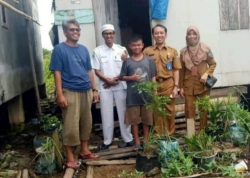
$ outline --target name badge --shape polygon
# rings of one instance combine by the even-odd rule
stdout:
[[[167,70],[170,71],[172,70],[172,62],[167,62],[166,65]]]
[[[192,76],[197,76],[198,72],[197,68],[198,67],[194,66],[191,68],[191,72]]]

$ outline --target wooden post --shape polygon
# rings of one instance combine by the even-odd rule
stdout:
[[[61,144],[59,140],[59,138],[58,131],[54,131],[53,133],[52,131],[52,139],[54,140],[55,146],[56,147],[55,150],[55,155],[57,166],[59,170],[62,170],[62,160],[60,152],[61,150]]]
[[[25,21],[27,22],[26,24],[28,36],[29,51],[29,55],[31,66],[32,72],[32,76],[34,83],[35,92],[37,104],[38,114],[38,118],[41,119],[42,113],[40,102],[40,97],[39,92],[37,79],[36,74],[34,60],[32,48],[31,39],[31,34],[32,36],[31,32],[30,27],[31,29],[30,25],[30,21],[29,20]]]
[[[188,118],[187,121],[187,136],[189,137],[193,137],[191,136],[195,135],[195,119],[193,118]]]
[[[91,166],[87,166],[87,174],[86,178],[93,178],[94,172],[94,167],[90,165]]]

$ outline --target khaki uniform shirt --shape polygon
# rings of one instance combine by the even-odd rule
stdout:
[[[192,76],[192,74],[190,70],[186,68],[185,64],[182,59],[183,59],[183,53],[181,53],[180,58],[181,63],[182,67],[182,70],[180,70],[180,81],[179,86],[184,89],[184,94],[189,95],[198,95],[210,89],[203,84],[205,83],[200,82],[200,79],[203,74],[206,73],[210,76],[212,76],[214,71],[216,67],[216,63],[214,59],[213,55],[211,51],[209,51],[207,57],[206,61],[202,61],[201,63],[196,66],[198,71],[198,73],[196,76]]]
[[[160,50],[156,45],[154,46],[147,47],[143,52],[144,54],[145,55],[150,57],[155,61],[157,72],[156,80],[167,79],[172,77],[173,78],[174,76],[174,72],[172,71],[176,70],[181,69],[181,64],[178,55],[177,51],[173,48],[166,45]],[[168,70],[167,68],[167,64],[169,61],[172,65],[172,70]]]

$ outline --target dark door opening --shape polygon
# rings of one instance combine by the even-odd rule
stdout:
[[[134,34],[138,34],[142,35],[145,47],[151,46],[152,44],[151,31],[150,21],[149,8],[149,1],[147,0],[118,0],[119,23],[119,24],[121,32],[121,39],[122,43],[121,45],[125,46],[128,50],[129,52],[128,45],[130,37]]]

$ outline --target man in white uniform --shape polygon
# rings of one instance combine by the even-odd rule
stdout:
[[[126,48],[116,44],[114,44],[115,31],[114,26],[110,24],[102,25],[102,35],[104,39],[105,44],[98,47],[94,49],[93,59],[92,63],[95,70],[95,73],[100,80],[99,85],[100,102],[102,121],[103,128],[104,142],[100,149],[100,150],[104,150],[108,149],[111,144],[113,140],[114,124],[114,118],[113,101],[115,101],[116,106],[119,120],[121,135],[123,139],[124,143],[119,143],[119,147],[133,146],[133,139],[131,133],[131,128],[129,125],[125,125],[124,121],[126,106],[126,83],[118,80],[120,74],[123,61],[122,62],[121,56],[127,51]]]

